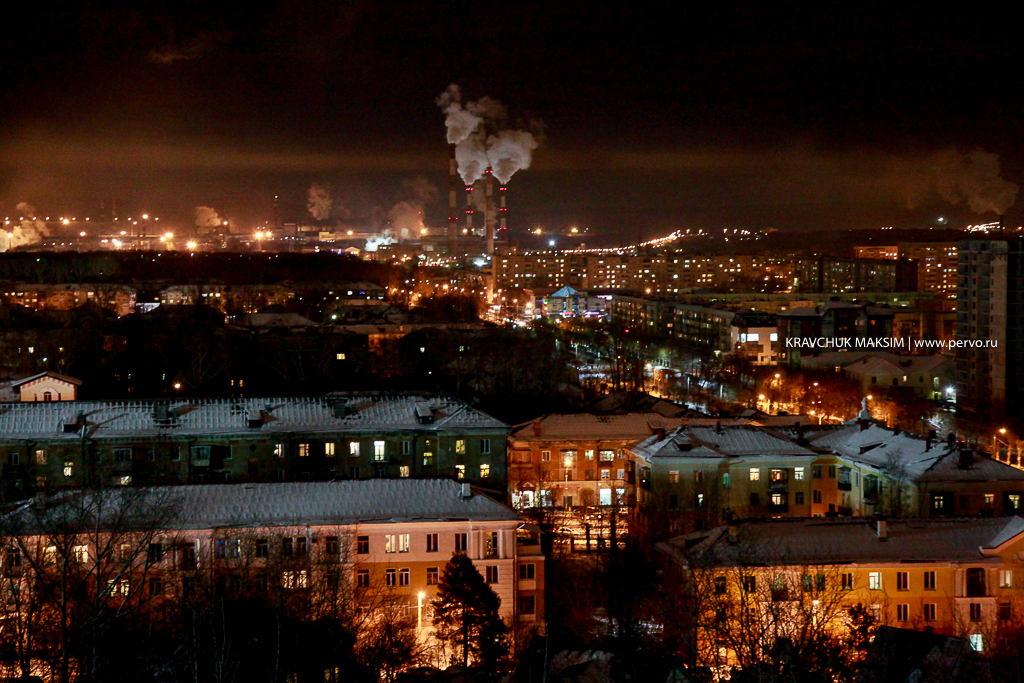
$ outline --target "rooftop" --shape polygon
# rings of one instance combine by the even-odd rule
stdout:
[[[79,439],[83,423],[90,438],[172,437],[281,433],[319,433],[400,430],[435,431],[477,429],[505,430],[506,424],[455,399],[428,395],[357,394],[294,398],[199,399],[184,401],[76,401],[3,404],[0,408],[0,439]],[[433,420],[425,420],[415,410],[424,405],[429,406]]]
[[[442,479],[379,479],[355,481],[204,485],[195,485],[141,489],[123,489],[126,493],[119,497],[120,489],[109,492],[106,507],[115,515],[119,501],[137,505],[148,497],[153,502],[173,506],[177,514],[172,526],[184,529],[203,529],[223,527],[268,527],[440,521],[513,521],[519,518],[514,510],[483,495],[475,493],[464,499],[462,483]],[[63,495],[93,495],[88,493],[71,492]]]
[[[990,549],[1015,538],[1024,530],[1021,519],[1016,517],[976,518],[945,519],[927,518],[887,520],[887,540],[880,540],[875,520],[862,518],[811,518],[737,524],[735,540],[730,540],[727,526],[681,536],[659,545],[658,549],[682,563],[708,563],[718,566],[756,566],[816,564],[855,564],[942,562],[985,562],[984,549]]]

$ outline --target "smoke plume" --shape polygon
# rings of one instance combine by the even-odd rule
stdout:
[[[503,184],[507,183],[513,174],[530,166],[532,159],[532,151],[538,147],[538,142],[530,132],[519,130],[507,130],[488,138],[486,156],[495,176]]]
[[[895,162],[889,170],[890,176],[897,185],[904,188],[905,202],[908,208],[912,209],[938,195],[945,201],[955,205],[964,202],[976,213],[993,212],[1001,216],[1014,204],[1018,191],[1017,185],[1002,178],[998,155],[978,150],[965,155],[954,148],[937,152],[921,160],[909,160],[901,159]]]
[[[320,221],[327,219],[331,213],[332,205],[332,201],[329,188],[315,182],[309,189],[307,193],[307,208],[315,220]]]
[[[194,208],[196,217],[195,224],[199,229],[210,229],[221,225],[222,221],[215,209],[207,206],[198,206]]]
[[[483,176],[488,164],[487,152],[482,131],[477,131],[461,141],[456,147],[456,161],[459,173],[466,185],[470,185]]]
[[[445,124],[447,128],[447,139],[450,144],[458,144],[476,130],[481,121],[481,117],[462,106],[460,87],[456,84],[451,84],[436,100],[437,105],[443,110],[446,116]]]
[[[532,132],[507,127],[508,111],[504,104],[493,98],[485,97],[463,104],[459,86],[453,83],[436,101],[445,113],[449,143],[456,144],[456,160],[459,173],[466,185],[470,185],[481,177],[489,165],[501,183],[507,183],[514,173],[529,167],[532,160],[532,152],[540,145]]]
[[[419,237],[424,226],[422,206],[410,201],[400,201],[390,209],[388,216],[391,222],[393,233],[403,240],[415,239]]]
[[[0,252],[19,247],[40,243],[43,237],[49,236],[49,231],[44,221],[37,218],[36,208],[26,202],[20,202],[15,207],[21,218],[20,223],[14,226],[9,233],[0,228]]]

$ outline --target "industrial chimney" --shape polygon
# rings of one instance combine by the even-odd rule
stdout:
[[[457,249],[458,233],[457,196],[457,175],[456,144],[449,144],[449,205],[448,230],[449,252],[450,256],[454,255]]]
[[[494,234],[496,218],[493,196],[493,174],[492,170],[489,166],[485,172],[485,216],[484,220],[486,240],[486,255],[493,257],[494,253]]]
[[[499,209],[499,238],[503,240],[506,239],[506,193],[507,187],[502,185],[499,189],[500,204]]]
[[[474,212],[472,195],[473,189],[473,185],[466,185],[466,231],[467,235],[471,235],[473,230],[473,218]]]

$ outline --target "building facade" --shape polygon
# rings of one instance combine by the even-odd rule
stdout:
[[[229,483],[347,479],[444,477],[468,482],[504,494],[506,483],[506,447],[509,426],[455,399],[425,395],[359,394],[311,398],[204,399],[180,401],[146,401],[19,403],[0,414],[0,454],[3,464],[3,484],[9,498],[25,497],[42,491],[93,484]]]

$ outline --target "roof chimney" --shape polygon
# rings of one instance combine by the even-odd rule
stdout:
[[[532,422],[532,427],[534,436],[541,436],[542,432],[542,426],[539,420]]]
[[[738,526],[736,523],[730,522],[727,527],[728,535],[728,542],[732,544],[738,543]]]
[[[806,441],[804,437],[804,431],[802,421],[799,420],[795,422],[795,427],[797,435],[797,443],[800,445],[806,445]]]
[[[959,456],[958,469],[971,469],[973,466],[973,451],[969,448],[961,448],[959,451]]]
[[[901,432],[901,428],[899,423],[898,422],[894,424],[893,431],[894,436],[898,436]]]
[[[879,541],[888,541],[887,519],[883,516],[876,516],[876,528],[877,536]]]
[[[716,422],[715,431],[717,433],[721,433],[721,422],[720,420]]]
[[[471,498],[472,496],[471,484],[467,482],[463,482],[461,486],[460,496],[463,500]]]
[[[659,442],[665,439],[665,429],[660,427],[656,429],[657,441]]]

